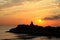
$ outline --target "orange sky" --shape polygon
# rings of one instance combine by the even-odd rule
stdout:
[[[0,25],[12,25],[25,24],[30,24],[31,20],[32,21],[35,23],[33,24],[45,26],[49,25],[54,26],[60,26],[60,5],[59,7],[60,3],[59,5],[60,1],[58,0],[59,1],[55,0],[29,0],[31,1],[27,0],[0,0]],[[41,22],[37,21],[39,20],[43,20]]]

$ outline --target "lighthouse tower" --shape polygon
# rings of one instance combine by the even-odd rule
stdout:
[[[34,26],[33,22],[31,21],[30,25],[31,27]]]

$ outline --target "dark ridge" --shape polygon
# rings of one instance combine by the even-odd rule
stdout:
[[[14,33],[17,34],[26,34],[34,36],[47,36],[48,38],[55,37],[60,38],[60,26],[58,27],[46,26],[46,27],[35,25],[34,25],[32,21],[30,25],[19,25],[15,28],[10,29],[8,32]]]

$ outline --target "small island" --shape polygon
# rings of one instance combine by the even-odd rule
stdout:
[[[26,24],[19,25],[15,28],[13,28],[6,32],[9,32],[17,34],[26,34],[34,36],[42,36],[53,37],[57,37],[58,38],[59,37],[60,39],[60,26],[56,27],[48,26],[44,27],[42,26],[34,25],[32,21],[30,25],[24,25]]]

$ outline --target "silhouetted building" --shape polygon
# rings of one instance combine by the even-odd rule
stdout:
[[[40,26],[37,25],[37,26],[33,24],[32,20],[30,24],[31,25],[25,25],[25,24],[23,25],[19,25],[15,28],[10,29],[8,32],[14,33],[17,34],[26,34],[36,36],[46,36],[50,38],[51,37],[59,37],[60,39],[60,25],[59,27],[47,26],[46,27]]]
[[[34,26],[33,22],[31,21],[30,27]]]

